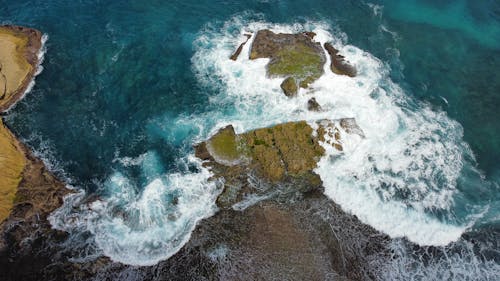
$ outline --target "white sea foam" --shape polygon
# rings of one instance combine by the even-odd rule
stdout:
[[[364,222],[394,237],[406,236],[410,240],[422,245],[443,245],[457,239],[472,222],[455,216],[453,196],[457,193],[456,182],[463,164],[463,154],[469,153],[467,146],[462,140],[462,127],[441,112],[436,112],[410,99],[401,88],[389,79],[388,66],[368,53],[346,43],[346,34],[332,32],[326,24],[312,22],[290,26],[257,22],[245,23],[240,18],[229,22],[220,30],[208,26],[196,42],[197,51],[193,58],[194,69],[203,85],[217,89],[219,94],[212,97],[211,102],[217,109],[232,106],[234,110],[224,114],[218,111],[206,113],[214,119],[219,120],[219,124],[213,127],[212,132],[222,125],[233,124],[237,132],[294,120],[336,119],[353,116],[367,137],[359,140],[349,135],[344,136],[345,151],[341,153],[333,151],[321,160],[316,171],[321,177],[325,186],[325,194],[340,205],[345,210],[356,215]],[[253,33],[262,28],[268,28],[276,32],[293,33],[308,30],[317,32],[316,40],[322,43],[329,41],[358,69],[358,76],[353,78],[333,74],[328,68],[329,62],[325,65],[325,74],[307,90],[301,89],[297,97],[291,99],[283,95],[279,86],[282,78],[266,78],[265,67],[267,59],[248,60],[248,54],[254,37],[245,45],[237,61],[227,59],[244,38],[243,33]],[[314,96],[324,110],[320,112],[306,111],[306,102]],[[239,35],[232,32],[236,26],[242,27]],[[199,122],[195,117],[192,122]]]
[[[407,281],[420,280],[475,280],[479,281],[488,280],[497,280],[500,275],[500,264],[492,260],[484,259],[483,255],[477,253],[490,251],[491,243],[480,244],[467,241],[461,241],[453,244],[447,247],[431,251],[412,252],[403,240],[392,240],[390,246],[394,257],[387,263],[380,265],[380,271],[379,276],[381,280],[403,280]]]
[[[89,204],[80,204],[79,200],[84,198],[83,194],[72,195],[63,207],[52,214],[50,218],[52,225],[58,229],[81,232],[89,231],[95,236],[95,242],[105,255],[116,261],[133,265],[152,265],[173,255],[187,242],[198,221],[213,214],[216,209],[214,201],[217,194],[215,183],[207,181],[211,175],[209,171],[201,166],[199,161],[191,157],[187,160],[190,164],[198,166],[200,172],[188,173],[171,173],[153,180],[139,191],[136,185],[124,175],[118,172],[112,175],[104,184],[103,196]],[[75,205],[79,208],[75,213]]]

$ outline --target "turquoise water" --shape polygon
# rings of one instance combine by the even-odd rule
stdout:
[[[353,95],[372,95],[344,106],[337,100],[324,97],[339,112],[356,115],[363,122],[362,104],[369,104],[378,110],[366,117],[382,116],[401,125],[382,127],[381,140],[394,142],[394,150],[380,151],[369,145],[359,150],[375,157],[378,173],[357,175],[365,178],[366,186],[351,182],[345,177],[330,178],[327,188],[335,199],[346,185],[369,199],[371,189],[384,200],[362,211],[352,198],[343,198],[340,205],[380,230],[395,236],[407,236],[414,242],[434,245],[466,235],[442,250],[452,258],[435,255],[420,264],[421,256],[408,250],[401,240],[394,241],[395,252],[401,252],[385,279],[418,279],[452,277],[467,279],[492,277],[499,273],[500,155],[500,95],[500,2],[494,1],[270,1],[90,1],[0,1],[0,22],[36,27],[49,36],[43,71],[36,79],[36,87],[12,111],[6,122],[60,175],[85,196],[98,195],[104,200],[87,211],[75,198],[76,212],[57,214],[55,221],[63,221],[68,215],[76,219],[71,232],[89,231],[94,235],[98,253],[131,264],[150,264],[166,258],[182,246],[198,219],[212,214],[215,189],[207,180],[209,176],[192,157],[192,144],[207,137],[223,124],[234,123],[239,131],[300,118],[317,118],[299,113],[289,114],[275,106],[262,104],[259,95],[249,97],[253,88],[266,92],[256,70],[227,64],[222,58],[241,42],[240,33],[250,25],[297,30],[315,28],[337,41],[362,67],[362,86],[328,91],[348,92]],[[381,212],[389,208],[411,223],[403,229],[392,226],[386,221],[378,221],[365,214]],[[457,231],[457,237],[436,236],[420,241],[411,237],[423,237],[419,229],[435,230],[432,225],[449,233]],[[414,145],[408,155],[422,161],[406,165],[405,146]],[[382,160],[386,158],[400,166],[384,170]],[[350,159],[334,165],[360,164]],[[181,214],[177,220],[164,219],[173,213]],[[374,57],[366,59],[360,55],[363,50]],[[148,232],[157,238],[150,240],[143,236]],[[179,199],[183,208],[172,206]],[[470,243],[469,236],[480,242]],[[449,275],[436,276],[444,270]],[[385,75],[376,76],[374,70]],[[423,171],[437,171],[429,175]]]

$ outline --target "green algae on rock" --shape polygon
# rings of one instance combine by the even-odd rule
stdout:
[[[267,75],[270,77],[293,77],[301,87],[305,88],[317,79],[324,73],[323,69],[326,59],[321,44],[312,40],[314,36],[310,33],[288,34],[281,33],[277,34],[269,30],[261,30],[257,32],[251,48],[250,55],[250,59],[265,58],[270,58],[267,68]]]
[[[354,119],[342,119],[337,121],[321,120],[315,123],[316,130],[305,121],[290,122],[277,125],[267,128],[256,129],[242,134],[236,134],[232,126],[228,126],[222,129],[208,140],[195,146],[196,156],[207,162],[203,163],[213,170],[215,178],[223,178],[223,190],[217,201],[218,207],[229,208],[239,202],[243,201],[246,196],[269,192],[281,188],[287,190],[279,192],[294,192],[305,193],[321,189],[322,182],[318,175],[313,172],[319,160],[325,153],[324,145],[330,145],[339,151],[343,150],[341,143],[340,129],[349,134],[364,136],[362,131],[356,124]],[[266,191],[258,190],[248,182],[257,179],[261,180],[260,184],[267,187]]]
[[[207,149],[211,155],[215,158],[217,162],[232,165],[230,164],[235,164],[244,159],[244,153],[242,153],[241,145],[239,140],[239,136],[235,135],[234,128],[230,125],[220,130],[213,136],[207,142]]]

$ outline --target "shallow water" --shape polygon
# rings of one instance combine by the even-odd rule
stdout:
[[[387,279],[442,279],[448,276],[461,279],[485,279],[499,273],[498,231],[500,207],[500,124],[499,104],[500,4],[494,1],[375,1],[371,3],[356,1],[284,1],[230,2],[148,1],[87,1],[81,4],[62,1],[0,1],[0,22],[37,27],[49,36],[43,71],[37,78],[35,88],[12,111],[6,121],[57,173],[81,192],[80,197],[99,195],[101,200],[89,206],[80,204],[76,198],[53,217],[53,223],[74,233],[91,232],[98,253],[129,264],[153,264],[174,254],[188,238],[197,220],[210,215],[216,210],[213,201],[218,191],[207,180],[210,175],[192,156],[192,144],[206,138],[222,125],[233,124],[238,132],[291,120],[354,117],[367,136],[365,140],[346,138],[346,152],[340,156],[334,153],[322,160],[317,170],[325,183],[327,195],[363,221],[395,238],[404,236],[420,245],[444,245],[457,240],[442,250],[444,254],[413,254],[403,240],[395,239],[393,245],[398,256],[383,277]],[[313,85],[315,98],[328,110],[322,113],[307,113],[304,106],[311,94],[302,91],[297,99],[290,100],[280,93],[279,79],[265,79],[265,60],[249,61],[243,56],[249,49],[248,43],[237,63],[227,57],[244,38],[241,33],[265,27],[288,32],[315,30],[320,41],[332,41],[361,73],[355,80],[328,74]],[[476,247],[460,236],[464,233],[477,238]]]

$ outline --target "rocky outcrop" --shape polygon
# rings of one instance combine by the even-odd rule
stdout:
[[[22,172],[21,178],[16,191],[12,210],[7,218],[0,225],[0,259],[9,254],[29,253],[32,246],[24,241],[28,240],[35,241],[38,239],[42,239],[46,232],[52,232],[50,224],[47,220],[49,214],[62,205],[64,196],[70,192],[61,181],[58,180],[51,172],[47,170],[43,162],[35,157],[24,144],[18,143],[22,154],[25,158],[26,164]]]
[[[252,44],[250,55],[250,59],[265,58],[270,58],[267,68],[267,75],[270,77],[278,77],[293,78],[299,87],[306,88],[323,74],[323,66],[326,60],[323,50],[320,44],[311,40],[314,36],[313,33],[285,34],[281,33],[277,34],[269,30],[260,30],[257,33]]]
[[[340,55],[338,50],[333,47],[330,43],[325,43],[324,46],[330,56],[331,60],[331,64],[330,67],[332,71],[333,72],[340,75],[346,75],[350,77],[354,77],[357,75],[357,71],[355,67],[350,64],[346,61],[344,56]]]
[[[196,156],[205,161],[205,165],[211,167],[216,177],[223,178],[224,185],[222,193],[217,200],[217,204],[223,208],[229,208],[249,197],[268,196],[269,192],[274,193],[300,192],[305,193],[321,189],[322,183],[318,175],[313,172],[320,158],[324,155],[325,151],[320,142],[330,145],[341,152],[340,130],[355,134],[362,135],[362,132],[353,119],[343,119],[338,121],[321,120],[314,125],[318,127],[316,131],[309,124],[304,121],[286,123],[267,128],[259,129],[240,134],[235,134],[233,127],[228,126],[220,130],[208,140],[196,146]],[[259,181],[260,190],[248,182],[256,177]],[[275,190],[277,184],[280,191]]]
[[[389,260],[391,254],[387,249],[388,237],[361,223],[357,218],[345,213],[333,202],[321,194],[313,191],[301,199],[278,202],[271,200],[265,200],[243,210],[222,210],[212,217],[202,221],[193,233],[189,242],[181,251],[168,260],[151,267],[136,269],[135,274],[146,280],[321,280],[373,280],[383,264]],[[117,267],[113,275],[117,280],[132,272]],[[122,272],[123,276],[118,276],[118,272]]]

